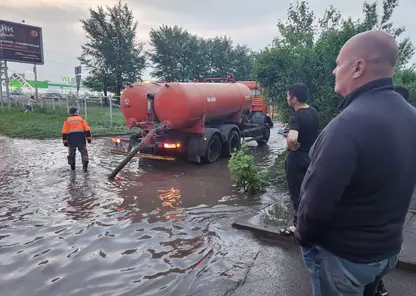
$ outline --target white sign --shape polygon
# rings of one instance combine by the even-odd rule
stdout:
[[[10,37],[10,38],[14,37],[14,33],[13,28],[12,26],[9,26],[5,24],[1,24],[0,27],[0,37]]]

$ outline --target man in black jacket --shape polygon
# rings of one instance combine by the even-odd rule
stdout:
[[[363,295],[365,286],[376,283],[395,266],[402,242],[402,229],[412,194],[416,184],[416,154],[414,150],[416,143],[416,112],[394,88],[392,79],[399,51],[393,36],[381,31],[373,30],[356,35],[345,44],[338,55],[336,67],[333,72],[336,80],[335,92],[345,97],[340,106],[342,111],[336,118],[332,120],[319,136],[310,152],[311,162],[302,185],[297,225],[295,235],[301,244],[306,266],[313,261],[319,273],[309,270],[312,281],[318,284],[321,296],[348,295]]]
[[[377,282],[371,284],[365,287],[364,296],[387,296],[388,294],[387,290],[386,289],[382,280],[381,279],[376,290],[377,291],[375,295],[374,294],[374,287],[377,286]],[[398,92],[407,102],[409,99],[409,90],[405,87],[401,85],[395,85],[394,87],[396,92]]]

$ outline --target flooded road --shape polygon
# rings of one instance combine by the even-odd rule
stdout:
[[[0,276],[0,295],[14,296],[105,295],[224,295],[230,292],[242,279],[258,253],[258,246],[249,244],[249,234],[232,229],[230,225],[236,219],[251,214],[272,203],[280,196],[273,192],[268,192],[259,199],[249,200],[237,192],[231,183],[226,160],[206,166],[173,162],[165,162],[150,160],[133,161],[111,182],[106,177],[122,158],[108,153],[112,143],[107,139],[95,139],[89,147],[90,161],[90,171],[86,174],[81,171],[80,157],[77,153],[77,171],[71,172],[66,161],[66,148],[58,140],[38,141],[0,137]],[[258,147],[253,143],[252,151],[258,165],[267,166],[284,146],[284,139],[276,133],[279,127],[276,123],[268,146]]]

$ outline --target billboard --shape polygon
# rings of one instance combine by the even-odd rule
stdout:
[[[0,20],[0,60],[22,63],[26,63],[42,65],[44,64],[42,32],[42,28],[19,23],[11,22],[3,20]]]

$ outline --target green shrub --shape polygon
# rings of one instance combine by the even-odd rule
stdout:
[[[250,153],[249,149],[244,143],[240,150],[236,152],[232,153],[231,157],[228,164],[228,167],[230,171],[232,180],[236,183],[237,188],[249,194],[259,193],[257,192],[263,191],[267,183],[265,176],[265,171],[255,166],[253,157]]]

